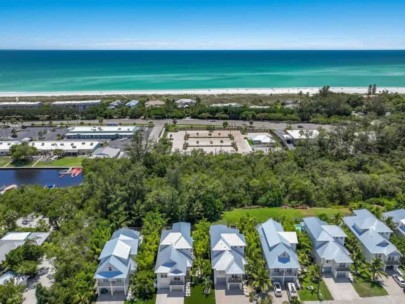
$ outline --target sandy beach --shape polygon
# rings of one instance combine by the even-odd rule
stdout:
[[[126,90],[104,91],[78,91],[44,92],[0,92],[0,97],[45,96],[88,96],[127,95],[210,95],[233,94],[250,94],[273,95],[279,95],[298,94],[300,93],[313,95],[319,91],[319,87],[303,87],[301,88],[261,88],[217,89],[173,90]],[[331,87],[330,90],[337,93],[362,94],[367,94],[368,87]],[[394,93],[405,94],[405,87],[377,87],[377,94],[387,90],[390,93]]]

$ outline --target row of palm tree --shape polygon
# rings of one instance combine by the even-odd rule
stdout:
[[[272,284],[269,278],[265,261],[264,261],[258,233],[256,229],[257,223],[256,219],[255,219],[249,215],[246,215],[239,219],[238,228],[245,237],[247,245],[245,253],[247,264],[245,268],[248,280],[248,285],[254,289],[254,294],[251,296],[257,297],[258,301],[263,304],[267,303],[271,303],[271,297],[269,294],[270,289],[272,288]]]

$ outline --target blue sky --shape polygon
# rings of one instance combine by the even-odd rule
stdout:
[[[405,0],[272,0],[69,0],[0,0],[0,49],[405,49]]]

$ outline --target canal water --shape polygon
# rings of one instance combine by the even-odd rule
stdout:
[[[52,185],[56,185],[56,187],[65,187],[78,185],[82,183],[83,179],[83,175],[81,174],[76,177],[72,177],[69,175],[62,176],[61,178],[59,172],[63,169],[32,169],[0,169],[0,188],[8,185],[15,184],[19,186],[22,185],[39,185],[43,186]]]

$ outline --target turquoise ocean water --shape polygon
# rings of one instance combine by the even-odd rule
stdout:
[[[375,83],[380,87],[405,87],[405,51],[0,51],[0,92],[46,92],[71,91],[143,90],[234,88],[272,88],[295,87],[318,87],[324,85],[339,87],[357,87]]]

